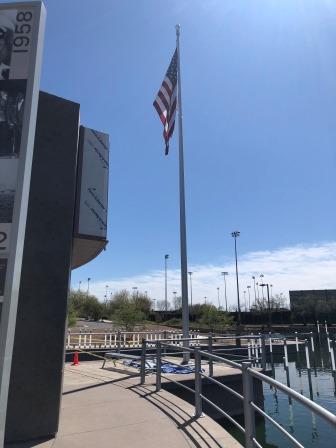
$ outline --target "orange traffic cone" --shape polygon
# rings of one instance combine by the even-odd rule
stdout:
[[[71,365],[77,366],[75,365],[79,365],[79,354],[80,353],[76,352],[74,354],[73,364]]]

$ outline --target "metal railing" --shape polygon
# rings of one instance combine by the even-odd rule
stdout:
[[[157,340],[169,339],[174,343],[178,345],[183,336],[180,331],[157,331],[129,332],[131,331],[97,332],[88,331],[72,332],[69,330],[66,336],[65,346],[67,350],[74,349],[105,349],[137,347],[141,348],[142,339],[144,338],[154,347]],[[198,330],[190,332],[192,341],[191,345],[195,344],[197,339],[203,339]]]
[[[265,337],[262,337],[260,346],[263,353],[262,357],[251,358],[251,360],[238,362],[227,359],[212,352],[201,350],[199,346],[191,348],[184,345],[183,350],[180,354],[185,352],[194,357],[194,368],[195,390],[180,382],[162,374],[161,370],[162,362],[168,354],[177,354],[178,347],[167,340],[156,341],[156,353],[152,355],[146,355],[147,341],[143,339],[142,346],[140,377],[140,383],[144,384],[146,380],[146,357],[156,358],[156,392],[161,390],[162,378],[187,390],[194,395],[195,417],[200,418],[203,413],[203,401],[211,406],[244,434],[245,440],[244,448],[263,447],[256,439],[255,418],[255,413],[259,414],[285,435],[294,446],[304,448],[302,444],[295,438],[282,426],[266,413],[256,404],[254,395],[253,380],[257,379],[284,393],[291,399],[295,400],[328,422],[336,428],[336,416],[324,408],[285,385],[253,368],[252,364],[265,357]],[[224,389],[243,402],[244,427],[220,407],[202,394],[202,384],[204,379]],[[213,377],[213,362],[227,365],[239,370],[242,376],[243,395]],[[209,375],[205,374],[202,368],[202,357],[207,358],[209,367]],[[190,339],[181,339],[181,343],[190,342]],[[247,340],[252,336],[244,336],[239,338]],[[212,340],[209,347],[213,348]],[[167,349],[173,351],[167,354]],[[218,339],[227,339],[227,337],[219,338]]]

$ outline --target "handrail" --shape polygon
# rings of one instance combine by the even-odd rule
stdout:
[[[253,368],[251,362],[246,362],[238,363],[212,353],[207,352],[197,347],[183,347],[183,351],[194,355],[195,361],[195,389],[192,389],[181,382],[173,379],[161,373],[161,361],[166,355],[161,352],[162,346],[178,350],[181,349],[169,341],[160,340],[156,342],[156,376],[156,391],[161,390],[161,378],[168,380],[194,394],[195,398],[195,418],[202,416],[202,402],[204,401],[215,409],[239,429],[245,436],[245,448],[264,448],[256,439],[254,416],[255,412],[257,412],[284,434],[298,448],[304,448],[302,444],[283,427],[259,407],[254,401],[253,378],[257,379],[274,387],[300,403],[311,411],[315,413],[331,424],[336,428],[336,416],[316,403],[305,397],[289,387]],[[202,394],[202,377],[224,389],[239,399],[243,401],[245,428],[239,424],[236,420],[208,398]],[[242,371],[243,395],[222,383],[213,377],[213,361],[226,364]],[[145,383],[145,375],[146,347],[147,343],[152,345],[152,341],[142,340],[141,376],[141,384]],[[209,375],[205,374],[202,370],[202,357],[209,358]],[[265,334],[259,347],[262,351],[262,359],[265,360]],[[261,358],[257,357],[250,360],[250,361]],[[260,334],[256,337],[260,340]],[[179,338],[179,342],[184,340]],[[210,351],[212,347],[209,343]]]
[[[245,434],[245,429],[235,420],[228,414],[224,411],[218,406],[203,395],[201,393],[201,397],[202,399],[213,407],[220,413],[225,417],[233,424],[244,434]]]
[[[194,394],[195,394],[195,391],[182,383],[174,380],[170,378],[166,377],[166,376],[161,374],[161,377],[170,381],[175,384],[176,384]]]
[[[200,354],[208,357],[216,361],[228,364],[229,365],[240,370],[242,370],[242,368],[241,364],[239,364],[233,361],[221,357],[217,355],[205,352],[200,350]]]
[[[336,426],[336,415],[327,410],[311,400],[285,385],[276,380],[265,375],[260,372],[250,368],[248,368],[249,373],[256,378],[261,380],[269,384],[280,390],[290,397],[294,399],[307,407],[312,411],[328,421],[330,423]]]
[[[271,417],[266,413],[259,407],[254,403],[252,401],[251,406],[266,419],[269,421],[285,435],[290,439],[292,443],[299,448],[306,448],[301,444],[287,431],[278,423]]]
[[[202,373],[201,372],[202,377],[203,377],[212,382],[223,388],[231,393],[241,400],[244,400],[244,397],[233,389],[218,381],[214,378],[209,376]]]

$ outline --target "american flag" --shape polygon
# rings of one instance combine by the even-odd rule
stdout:
[[[170,64],[156,98],[153,104],[159,115],[161,121],[164,127],[163,135],[165,143],[165,155],[167,155],[169,150],[169,142],[174,130],[177,101],[177,63],[178,59],[177,49],[175,51]]]

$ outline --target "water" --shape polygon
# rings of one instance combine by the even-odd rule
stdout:
[[[293,399],[291,405],[286,395],[279,391],[277,392],[265,383],[264,388],[264,411],[280,424],[306,448],[334,448],[336,444],[336,429]],[[336,413],[335,381],[332,375],[330,358],[325,339],[320,346],[315,347],[315,358],[311,353],[311,370],[312,388],[309,387],[308,373],[303,348],[301,348],[299,358],[294,354],[289,355],[289,366],[290,384],[293,389],[324,407],[333,413]],[[269,422],[261,419],[256,424],[257,439],[264,448],[286,448],[293,446],[289,439]],[[286,375],[281,355],[275,355],[273,359],[273,373],[276,380],[286,384]],[[236,429],[231,427],[230,432],[242,442],[242,438]],[[266,366],[271,370],[271,362]]]

